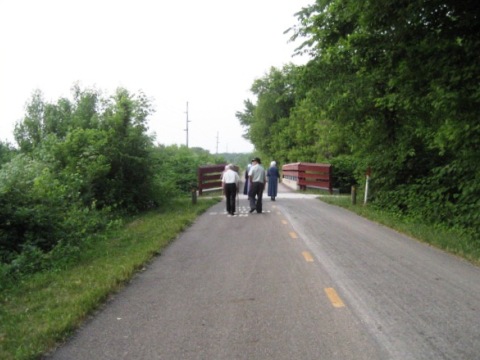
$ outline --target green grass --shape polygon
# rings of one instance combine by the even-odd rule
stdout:
[[[0,296],[0,359],[35,359],[49,351],[63,341],[96,309],[112,294],[122,288],[129,279],[157,255],[203,212],[217,202],[219,198],[199,199],[195,206],[190,199],[179,200],[172,203],[168,210],[151,212],[134,219],[120,229],[101,234],[96,242],[85,249],[80,259],[75,265],[65,269],[40,273],[22,280],[13,287],[7,288]]]
[[[386,226],[421,241],[461,257],[477,265],[480,265],[480,243],[479,239],[472,236],[464,231],[426,224],[404,217],[377,209],[368,205],[364,205],[362,201],[357,198],[357,204],[353,206],[350,195],[343,196],[325,196],[321,197],[322,201],[345,208],[361,216]]]

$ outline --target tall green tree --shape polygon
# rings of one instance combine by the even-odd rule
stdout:
[[[255,105],[249,100],[245,101],[245,110],[242,112],[237,112],[236,115],[242,125],[247,128],[245,137],[253,143],[258,151],[267,155],[271,155],[275,154],[276,142],[275,138],[278,134],[278,124],[283,122],[290,116],[290,112],[295,104],[295,95],[296,68],[292,65],[286,65],[281,69],[271,68],[269,72],[263,77],[255,80],[251,88],[252,93],[258,98]]]
[[[153,160],[153,139],[147,134],[146,121],[151,111],[148,99],[143,94],[133,95],[124,89],[119,89],[112,97],[105,99],[97,91],[74,88],[74,100],[61,99],[56,103],[45,103],[40,92],[35,92],[28,106],[24,120],[16,124],[15,135],[20,148],[18,153],[0,167],[0,259],[7,262],[28,249],[49,251],[59,244],[74,246],[98,225],[106,223],[104,217],[99,215],[98,211],[107,212],[111,210],[134,212],[158,205],[159,194],[154,175],[157,169]]]
[[[15,126],[14,135],[16,141],[20,148],[24,152],[31,152],[39,145],[44,137],[44,112],[45,104],[42,91],[36,90],[33,94],[30,102],[26,108],[26,114],[24,118],[21,122],[17,122]]]
[[[152,194],[149,190],[153,187],[152,179],[154,170],[151,164],[151,154],[153,146],[153,138],[147,135],[147,119],[151,111],[148,99],[142,94],[136,97],[132,95],[125,89],[118,89],[116,93],[107,104],[106,110],[100,116],[100,128],[106,135],[105,139],[106,143],[104,155],[108,161],[110,169],[104,180],[96,185],[96,198],[110,205],[114,204],[133,209],[138,208],[150,207]]]
[[[297,70],[292,92],[296,94],[287,115],[277,118],[271,117],[280,107],[267,96],[268,92],[257,92],[257,103],[250,106],[255,110],[243,114],[250,127],[247,131],[255,146],[260,145],[268,154],[278,150],[285,159],[325,158],[333,160],[342,154],[354,157],[359,175],[369,166],[373,167],[374,197],[376,204],[426,219],[456,226],[472,227],[480,231],[480,163],[474,160],[480,145],[480,120],[478,116],[480,79],[480,69],[477,64],[480,45],[478,37],[480,9],[474,1],[430,0],[401,1],[381,0],[362,2],[351,0],[319,0],[297,13],[299,24],[291,28],[292,40],[303,40],[297,52],[310,54],[312,60]],[[273,146],[266,138],[266,129],[271,127],[280,140]],[[267,81],[263,81],[260,88],[274,90]],[[310,134],[317,138],[312,144]]]
[[[1,168],[3,164],[7,163],[13,158],[17,151],[16,150],[8,141],[4,141],[6,142],[0,140],[0,168]]]

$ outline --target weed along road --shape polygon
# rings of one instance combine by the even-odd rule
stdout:
[[[284,190],[274,202],[264,197],[264,214],[249,213],[246,198],[241,195],[237,216],[226,216],[224,200],[206,212],[123,290],[117,294],[64,345],[51,355],[48,359],[250,359],[343,359],[399,359],[478,359],[480,352],[480,269],[460,259],[357,216],[343,209],[323,203],[313,196],[289,193]]]

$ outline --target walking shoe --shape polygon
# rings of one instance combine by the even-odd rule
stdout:
[[[252,209],[251,208],[249,212],[252,213],[257,209],[253,208]]]

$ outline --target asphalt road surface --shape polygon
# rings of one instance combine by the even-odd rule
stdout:
[[[282,187],[276,202],[264,197],[263,214],[250,214],[246,198],[241,194],[238,216],[226,216],[224,201],[214,206],[204,214],[124,289],[116,295],[67,342],[48,358],[76,360],[109,359],[284,359],[399,360],[480,359],[480,269],[464,261],[337,207],[328,205],[311,196],[290,193]]]

